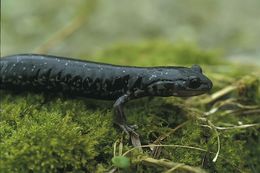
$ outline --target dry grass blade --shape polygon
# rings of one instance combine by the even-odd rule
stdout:
[[[205,171],[197,167],[194,167],[186,165],[181,163],[177,163],[169,161],[170,160],[162,159],[158,160],[153,158],[144,158],[141,160],[148,164],[151,164],[159,166],[170,169],[174,169],[171,171],[169,170],[165,172],[169,172],[168,173],[173,171],[177,169],[194,173],[205,173]]]
[[[160,136],[152,143],[154,144],[161,144],[160,142],[164,140],[164,139],[168,137],[176,131],[188,123],[190,121],[187,121],[179,125],[173,129],[172,129],[167,133]],[[151,148],[152,150],[152,154],[154,158],[158,158],[159,157],[161,153],[161,148],[163,147],[159,146],[159,147],[157,146],[153,148]]]
[[[87,7],[87,9],[85,8],[81,9],[79,15],[74,18],[70,23],[59,30],[48,38],[46,42],[45,42],[34,50],[34,52],[40,53],[44,53],[48,52],[49,49],[55,47],[55,45],[59,43],[66,38],[71,35],[80,28],[83,24],[87,22],[87,19],[89,15],[92,12],[96,5],[96,1],[87,1],[87,4],[83,5],[83,7]]]

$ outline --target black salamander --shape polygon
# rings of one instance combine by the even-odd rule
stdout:
[[[164,97],[173,96],[183,97],[199,95],[208,92],[212,87],[212,82],[202,73],[202,69],[198,65],[194,65],[190,68],[184,67],[165,66],[159,67],[146,67],[124,66],[114,65],[73,59],[54,56],[33,54],[19,54],[4,57],[0,59],[0,89],[39,91],[61,92],[75,96],[108,100],[115,100],[114,106],[115,114],[115,123],[119,125],[125,132],[135,133],[132,126],[126,125],[126,117],[123,110],[124,103],[137,98],[148,96],[160,96]]]

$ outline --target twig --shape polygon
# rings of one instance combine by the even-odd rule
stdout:
[[[212,121],[208,121],[209,125],[212,126],[212,127],[215,132],[217,136],[217,143],[218,147],[217,152],[215,156],[212,161],[215,162],[216,162],[220,151],[220,141],[219,134],[216,128],[211,122]]]
[[[124,156],[131,152],[132,151],[139,148],[147,148],[159,146],[166,147],[171,147],[184,148],[197,150],[207,152],[207,150],[200,148],[191,146],[181,145],[173,145],[175,144],[166,145],[162,144],[158,145],[154,144],[149,144],[151,145],[144,145],[135,147],[125,152],[123,155]]]

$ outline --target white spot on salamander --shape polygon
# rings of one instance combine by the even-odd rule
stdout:
[[[69,63],[65,63],[65,66],[69,65],[67,64]]]
[[[123,70],[123,73],[125,73],[125,70]]]
[[[23,70],[26,70],[26,67],[23,67]]]
[[[153,74],[149,79],[150,81],[152,78],[156,78],[158,76]]]

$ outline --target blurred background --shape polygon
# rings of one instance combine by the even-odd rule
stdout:
[[[171,43],[184,42],[195,44],[204,49],[215,49],[221,52],[223,56],[230,60],[256,64],[260,64],[260,24],[259,20],[260,14],[260,0],[250,0],[246,1],[242,0],[184,0],[180,1],[172,0],[109,0],[65,0],[61,1],[45,0],[1,0],[1,56],[19,53],[44,53],[74,57],[81,56],[89,56],[117,44],[135,44],[137,43],[158,40],[166,41]]]

